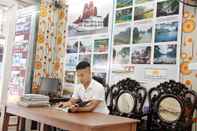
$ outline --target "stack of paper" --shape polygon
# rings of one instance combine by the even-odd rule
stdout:
[[[18,103],[19,105],[27,107],[34,107],[45,106],[49,106],[49,97],[44,95],[38,94],[26,94],[22,96],[21,95],[20,101]]]

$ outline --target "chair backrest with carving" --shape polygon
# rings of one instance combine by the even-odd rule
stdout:
[[[180,131],[191,131],[192,119],[192,118],[196,103],[196,93],[193,91],[189,89],[183,84],[171,80],[168,82],[164,82],[158,85],[158,86],[151,89],[150,90],[148,94],[148,98],[150,107],[150,112],[148,116],[148,127],[150,131],[153,130],[158,130],[163,131],[161,130]]]
[[[110,108],[110,113],[116,115],[128,117],[132,118],[136,118],[140,119],[143,113],[142,114],[142,110],[146,97],[147,93],[145,88],[141,86],[140,85],[137,81],[133,80],[129,79],[131,78],[126,78],[111,86],[107,91],[107,102]]]

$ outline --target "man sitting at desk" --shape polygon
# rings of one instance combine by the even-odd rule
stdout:
[[[103,85],[99,83],[93,79],[92,78],[90,65],[88,62],[84,61],[81,62],[77,64],[76,69],[77,77],[81,84],[77,87],[75,87],[72,97],[68,102],[61,103],[60,106],[63,107],[68,107],[71,113],[72,112],[97,112],[107,114],[109,113],[109,111],[105,102],[105,91]],[[79,99],[83,101],[83,102],[88,101],[90,101],[85,106],[81,107],[80,106],[76,104]]]

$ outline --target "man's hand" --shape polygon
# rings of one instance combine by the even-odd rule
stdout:
[[[57,107],[61,108],[70,107],[72,106],[72,103],[70,102],[59,102],[61,103],[57,104]]]
[[[79,106],[76,104],[69,107],[69,112],[75,113],[73,112],[78,112]]]

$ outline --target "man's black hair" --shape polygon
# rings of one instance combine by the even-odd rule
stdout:
[[[82,61],[79,63],[78,64],[76,67],[76,70],[84,69],[91,66],[90,65],[87,61]]]

